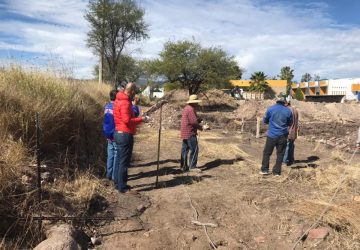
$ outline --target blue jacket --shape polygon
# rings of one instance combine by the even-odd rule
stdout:
[[[133,105],[132,107],[134,112],[135,117],[138,117],[140,115],[140,111],[138,106],[137,105]]]
[[[285,135],[288,135],[288,127],[291,126],[292,122],[292,113],[290,109],[285,106],[281,103],[276,103],[276,104],[268,108],[265,114],[264,121],[265,124],[269,124],[268,132],[268,136],[272,138],[274,138]]]
[[[113,102],[108,102],[110,103],[107,103],[104,110],[103,127],[103,133],[106,138],[110,140],[113,140],[113,135],[115,131],[115,125],[113,113]]]

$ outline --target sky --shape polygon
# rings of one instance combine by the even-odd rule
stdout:
[[[167,41],[194,40],[201,43],[205,47],[220,47],[236,59],[239,65],[246,70],[243,79],[249,78],[254,71],[262,71],[270,77],[277,76],[282,66],[289,66],[294,69],[295,79],[299,81],[304,73],[316,74],[326,79],[360,77],[360,19],[357,15],[360,11],[360,1],[355,0],[198,0],[138,0],[139,5],[145,9],[145,19],[149,26],[149,39],[129,45],[126,51],[138,58],[155,59]],[[0,64],[19,63],[27,67],[53,67],[72,71],[77,78],[93,78],[93,69],[98,60],[86,44],[86,36],[89,26],[83,16],[87,6],[87,1],[77,0],[38,0],[34,1],[20,0],[0,0]]]

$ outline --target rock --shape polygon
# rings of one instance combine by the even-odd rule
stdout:
[[[32,178],[26,175],[23,175],[21,178],[21,183],[26,186],[32,185],[31,184]]]
[[[145,206],[142,204],[141,204],[137,207],[137,211],[140,213],[144,212],[146,210],[146,206]]]
[[[194,235],[192,235],[192,240],[195,241],[198,237]]]
[[[148,238],[149,236],[150,238],[150,232],[145,232],[143,235]]]
[[[227,246],[228,244],[228,242],[223,240],[219,240],[215,242],[215,244],[217,247],[222,246]]]
[[[263,236],[256,236],[258,237],[254,237],[254,239],[258,244],[261,243],[265,243],[265,237]]]
[[[321,228],[312,229],[309,231],[308,238],[311,239],[324,239],[329,235],[329,231],[328,229],[324,227],[319,227]]]
[[[356,195],[358,196],[354,196],[353,199],[354,201],[359,202],[360,202],[360,196]]]
[[[51,172],[43,172],[45,173],[41,173],[41,180],[44,182],[53,182],[54,180],[50,173]]]
[[[65,224],[60,224],[62,225],[57,225],[50,228],[46,233],[46,235],[47,239],[43,241],[38,245],[33,249],[35,250],[76,250],[81,249],[77,242],[75,241],[74,236],[75,231],[73,227],[71,225]]]
[[[100,245],[101,243],[101,238],[99,237],[91,237],[90,239],[92,244],[95,245]]]

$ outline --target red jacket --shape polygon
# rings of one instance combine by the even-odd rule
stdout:
[[[116,97],[114,104],[113,112],[116,130],[117,131],[125,132],[131,134],[135,134],[136,132],[136,125],[141,124],[144,118],[140,117],[136,118],[133,111],[131,100],[130,100],[128,95],[123,92],[119,92]]]

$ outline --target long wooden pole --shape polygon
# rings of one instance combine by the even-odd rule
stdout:
[[[159,123],[158,140],[158,144],[157,161],[157,169],[156,180],[155,187],[158,187],[159,168],[160,163],[159,159],[160,161],[160,146],[161,138],[162,122],[162,109],[163,105],[161,105],[160,108],[160,114]]]

